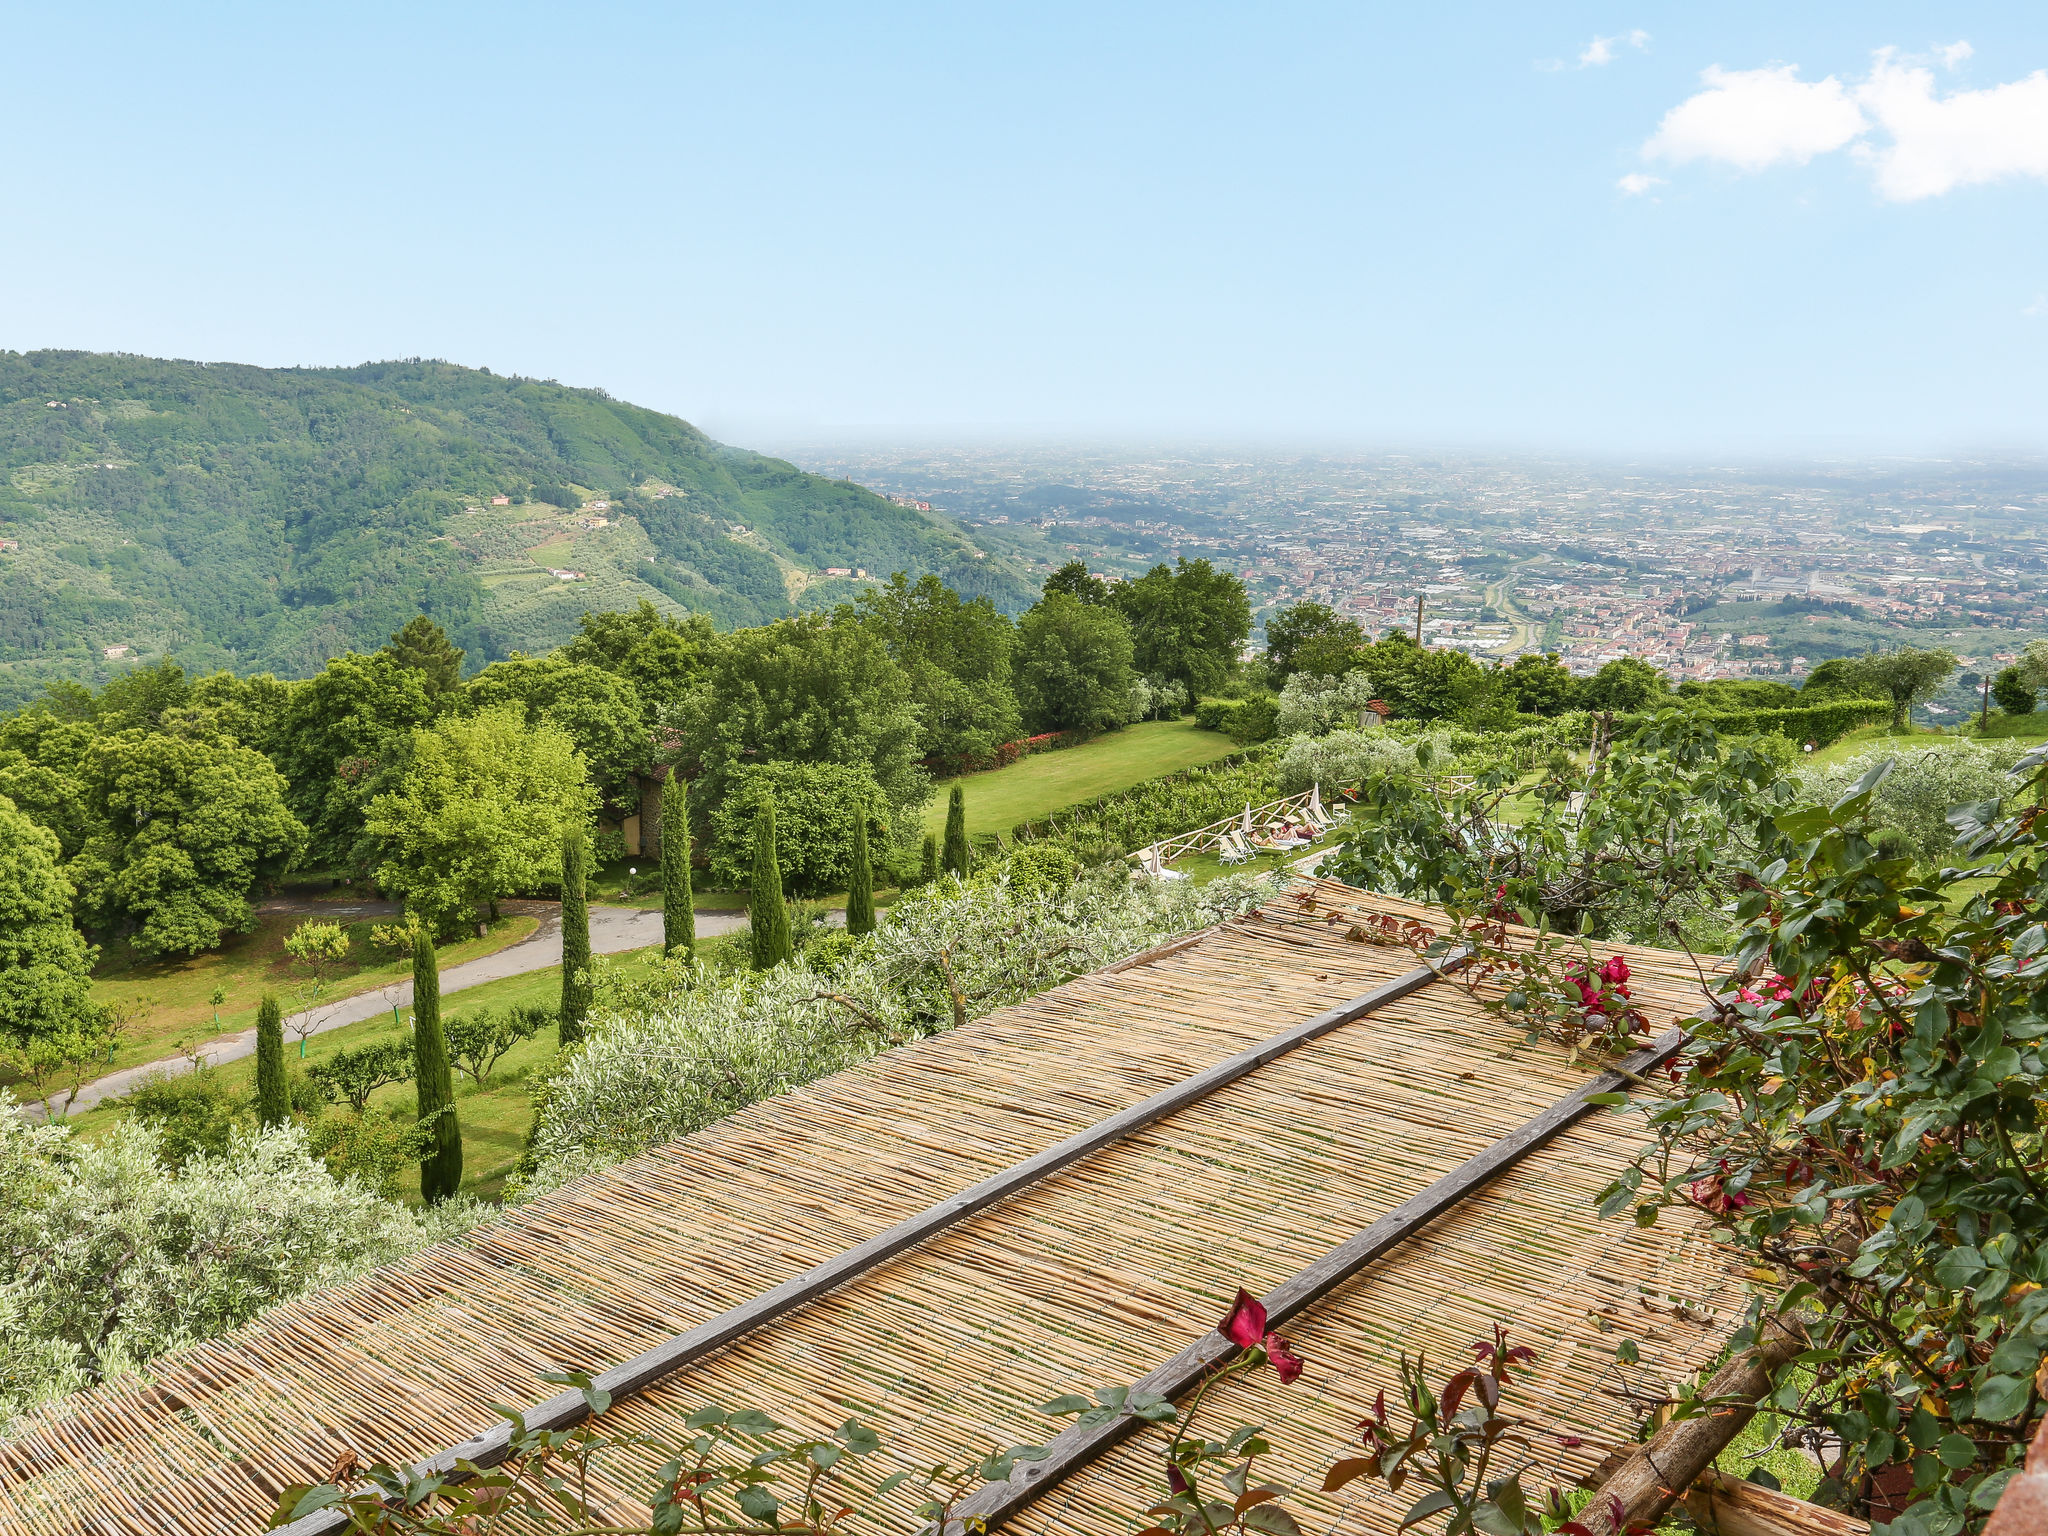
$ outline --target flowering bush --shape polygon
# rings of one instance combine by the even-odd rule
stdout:
[[[2004,796],[1951,811],[1965,862],[1926,877],[1878,844],[1884,761],[1829,806],[1784,806],[1772,821],[1775,842],[1743,871],[1738,976],[1698,1021],[1669,1095],[1640,1104],[1652,1136],[1633,1166],[1603,1194],[1603,1210],[1653,1224],[1672,1207],[1704,1212],[1780,1286],[1769,1307],[1806,1313],[1814,1345],[1770,1402],[1831,1465],[1823,1496],[1848,1501],[1874,1476],[1905,1509],[1888,1526],[1894,1536],[1950,1536],[1979,1524],[2018,1464],[2048,1392],[2048,1165],[2041,1112],[2048,1093],[2048,860],[2041,820],[2048,751],[2023,759]]]

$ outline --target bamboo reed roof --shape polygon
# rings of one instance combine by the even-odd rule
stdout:
[[[1149,963],[1098,973],[782,1096],[521,1207],[464,1237],[273,1311],[237,1333],[159,1359],[150,1375],[90,1391],[30,1418],[0,1450],[0,1533],[259,1532],[284,1485],[322,1481],[338,1458],[423,1459],[493,1422],[492,1401],[522,1405],[550,1395],[540,1372],[608,1367],[749,1299],[967,1187],[1303,1019],[1414,969],[1407,949],[1346,941],[1331,913],[1430,917],[1424,908],[1321,881],[1312,910],[1288,896]],[[1436,981],[1309,1044],[948,1230],[616,1407],[606,1421],[651,1430],[706,1402],[762,1407],[788,1424],[827,1427],[858,1413],[910,1462],[962,1464],[983,1451],[1055,1432],[1034,1406],[1059,1393],[1129,1382],[1212,1327],[1237,1287],[1266,1291],[1434,1179],[1585,1083],[1593,1069],[1550,1043],[1528,1044],[1452,982]],[[1512,1404],[1546,1434],[1583,1440],[1551,1454],[1561,1471],[1582,1475],[1635,1430],[1613,1348],[1634,1337],[1652,1390],[1710,1362],[1742,1306],[1740,1273],[1697,1225],[1595,1220],[1591,1199],[1642,1138],[1639,1121],[1595,1113],[1314,1306],[1288,1329],[1310,1369],[1293,1389],[1263,1377],[1231,1388],[1220,1421],[1272,1425],[1282,1472],[1318,1482],[1403,1350],[1461,1364],[1497,1319],[1539,1356]],[[1110,1536],[1148,1504],[1157,1444],[1142,1435],[1042,1496],[1005,1529]],[[1636,998],[1660,1029],[1702,1002],[1698,969],[1682,954],[1614,945],[1630,961]],[[1358,1482],[1335,1501],[1297,1500],[1334,1529],[1392,1532],[1402,1512]]]

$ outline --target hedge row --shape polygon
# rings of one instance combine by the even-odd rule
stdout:
[[[1741,711],[1690,711],[1693,717],[1704,721],[1723,735],[1775,734],[1797,743],[1811,741],[1824,748],[1854,729],[1890,719],[1894,707],[1887,701],[1875,699],[1835,699],[1809,706]],[[1632,723],[1650,718],[1646,715],[1630,717]]]

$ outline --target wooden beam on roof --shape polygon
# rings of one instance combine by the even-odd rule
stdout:
[[[1011,1196],[1222,1089],[1293,1050],[1411,994],[1470,961],[1471,949],[1460,945],[1432,964],[1425,964],[1340,1005],[1294,1025],[1091,1126],[756,1297],[595,1376],[593,1384],[617,1398],[642,1391]],[[486,1468],[507,1455],[511,1426],[501,1422],[416,1465],[420,1475],[453,1473],[459,1461]],[[582,1393],[573,1391],[545,1400],[524,1414],[529,1430],[561,1430],[588,1416]],[[281,1527],[281,1536],[333,1536],[347,1528],[347,1516],[328,1509]]]
[[[1409,1198],[1269,1292],[1263,1300],[1271,1326],[1286,1322],[1556,1137],[1596,1107],[1587,1101],[1594,1095],[1627,1091],[1631,1084],[1675,1055],[1687,1037],[1675,1025],[1645,1048],[1634,1053]],[[1049,1441],[1044,1459],[1017,1463],[1008,1481],[988,1485],[957,1504],[943,1536],[963,1536],[973,1519],[993,1528],[1049,1488],[1145,1427],[1145,1421],[1127,1412],[1102,1424],[1071,1427]],[[1236,1354],[1238,1346],[1214,1331],[1138,1380],[1130,1390],[1174,1398],[1196,1385],[1211,1368]]]

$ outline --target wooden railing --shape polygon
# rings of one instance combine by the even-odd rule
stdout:
[[[1247,812],[1239,812],[1208,825],[1161,840],[1134,851],[1129,857],[1144,867],[1161,867],[1188,853],[1213,851],[1221,848],[1228,836],[1243,833]],[[1308,813],[1317,791],[1313,788],[1298,794],[1249,808],[1249,816],[1256,835],[1266,825],[1293,813]]]

